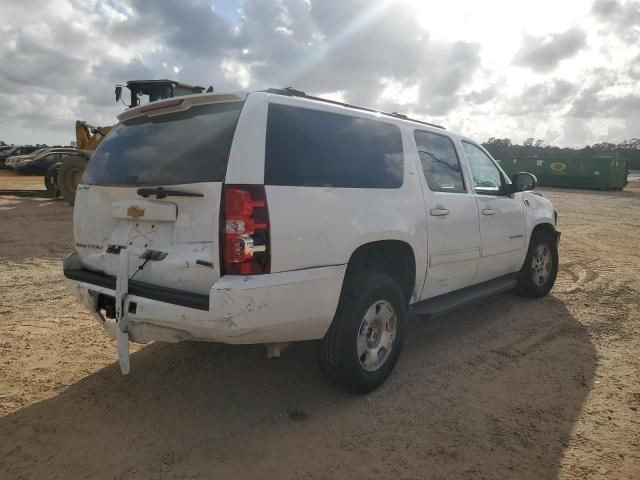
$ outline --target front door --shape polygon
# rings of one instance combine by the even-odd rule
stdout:
[[[510,196],[505,193],[505,181],[499,169],[487,153],[477,145],[466,141],[462,141],[462,146],[469,165],[480,217],[481,254],[478,265],[478,269],[474,283],[478,283],[510,273],[518,271],[521,267],[524,256],[525,240],[525,213],[521,192]]]
[[[469,178],[465,175],[460,163],[457,151],[451,138],[444,134],[424,131],[415,131],[414,135],[424,175],[422,180],[427,219],[428,247],[428,260],[426,280],[422,291],[421,300],[441,295],[471,285],[474,280],[480,253],[479,217],[475,198],[469,186]]]

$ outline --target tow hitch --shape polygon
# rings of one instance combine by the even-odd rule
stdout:
[[[116,325],[116,335],[118,358],[122,374],[128,374],[130,370],[129,345],[129,337],[127,331],[127,316],[124,307],[124,303],[128,290],[128,282],[129,256],[125,248],[121,248],[119,252],[119,266],[116,278],[115,307]]]

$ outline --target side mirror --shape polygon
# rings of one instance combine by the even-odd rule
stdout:
[[[512,182],[511,187],[511,193],[534,190],[537,185],[537,180],[536,176],[530,173],[526,172],[519,172],[514,174],[511,178]]]
[[[115,87],[115,91],[116,103],[120,101],[122,92],[122,86],[119,86],[119,85]]]

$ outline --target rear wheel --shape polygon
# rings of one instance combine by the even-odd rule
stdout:
[[[45,186],[48,193],[50,197],[55,198],[61,195],[57,185],[57,180],[58,170],[62,162],[57,162],[51,165],[50,165],[45,174],[44,179]]]
[[[366,393],[379,387],[391,373],[400,354],[404,337],[407,312],[406,300],[398,284],[386,275],[375,272],[364,272],[346,279],[337,311],[332,324],[320,345],[320,363],[322,371],[328,380],[350,390],[360,393]]]
[[[518,280],[517,290],[522,295],[535,298],[547,295],[553,286],[557,275],[558,267],[558,253],[556,236],[551,232],[542,230],[533,233],[525,262],[518,276]]]
[[[81,156],[73,155],[64,159],[58,170],[57,183],[58,187],[64,198],[70,205],[74,205],[77,186],[79,185],[82,175],[87,164],[87,159]]]

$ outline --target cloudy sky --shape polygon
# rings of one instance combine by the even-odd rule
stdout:
[[[640,2],[636,0],[451,0],[443,1],[399,0],[3,0],[0,14],[0,139],[10,143],[67,143],[74,138],[74,120],[83,119],[94,125],[111,125],[123,107],[114,102],[114,85],[131,79],[170,78],[219,90],[258,89],[274,86],[291,86],[312,93],[389,111],[398,111],[440,124],[483,141],[490,137],[508,137],[519,143],[527,137],[541,138],[550,144],[575,146],[640,136]]]

